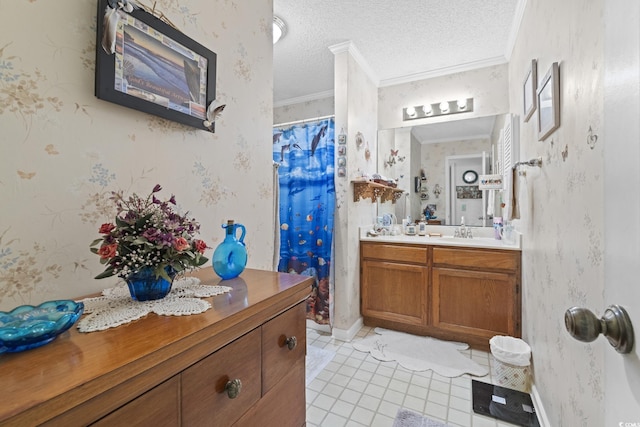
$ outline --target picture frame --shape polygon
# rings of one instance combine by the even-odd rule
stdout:
[[[537,63],[536,59],[533,59],[530,64],[528,71],[523,84],[523,108],[524,122],[528,122],[537,108]]]
[[[537,90],[538,116],[538,137],[539,141],[543,141],[560,126],[560,92],[559,69],[559,64],[554,62],[542,80]]]
[[[216,99],[216,54],[142,8],[136,9],[129,13],[122,10],[116,11],[120,16],[116,28],[115,53],[109,53],[101,46],[105,30],[105,12],[109,4],[108,0],[98,0],[95,81],[95,95],[100,99],[200,129],[213,131],[213,127],[205,127],[207,107]]]
[[[338,135],[338,143],[342,145],[342,144],[346,144],[347,135],[343,133],[342,133]]]
[[[346,156],[346,145],[339,145],[338,148],[338,155],[341,156]]]
[[[337,162],[338,167],[345,167],[346,165],[346,158],[341,156],[342,157],[338,157]]]
[[[339,167],[338,170],[338,176],[341,177],[345,177],[346,175],[346,167]]]

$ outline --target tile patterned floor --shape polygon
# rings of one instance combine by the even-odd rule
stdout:
[[[506,427],[514,425],[474,413],[472,408],[471,385],[471,376],[467,375],[455,378],[443,377],[431,371],[417,372],[406,370],[394,362],[380,362],[367,353],[353,349],[352,344],[333,339],[330,334],[307,328],[307,344],[336,351],[336,356],[306,389],[307,427],[392,427],[397,410],[402,407],[452,426],[477,427]],[[490,370],[490,352],[468,350],[462,352]],[[355,340],[373,334],[373,329],[365,326],[358,333]],[[490,374],[484,377],[473,377],[478,380],[491,383]]]

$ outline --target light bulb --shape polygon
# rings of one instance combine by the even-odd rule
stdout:
[[[459,110],[462,110],[466,109],[467,105],[467,100],[465,99],[461,99],[457,101],[457,105]]]
[[[431,115],[433,111],[431,105],[432,104],[424,104],[422,108],[425,115]]]
[[[444,101],[440,103],[439,106],[440,111],[444,114],[449,112],[449,103]]]
[[[407,106],[406,111],[407,116],[411,117],[415,117],[416,115],[416,111],[414,107],[408,107]]]
[[[273,43],[274,45],[285,35],[286,31],[286,26],[284,22],[280,17],[274,16],[273,19]]]

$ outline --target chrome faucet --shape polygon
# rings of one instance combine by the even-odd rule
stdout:
[[[464,221],[464,217],[462,217],[461,220],[461,224],[458,228],[454,230],[454,237],[463,238],[473,238],[472,232],[471,228],[467,228],[465,225]]]

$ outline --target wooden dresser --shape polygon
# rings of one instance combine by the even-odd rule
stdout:
[[[310,277],[247,269],[239,277],[221,283],[232,288],[232,292],[208,298],[213,307],[203,314],[188,316],[160,316],[153,314],[135,322],[101,332],[79,333],[75,327],[45,346],[20,353],[0,355],[0,425],[15,426],[123,426],[301,426],[305,424],[305,408],[306,298],[310,293],[312,281]],[[195,274],[205,284],[214,285],[221,281],[210,268],[204,268]]]

